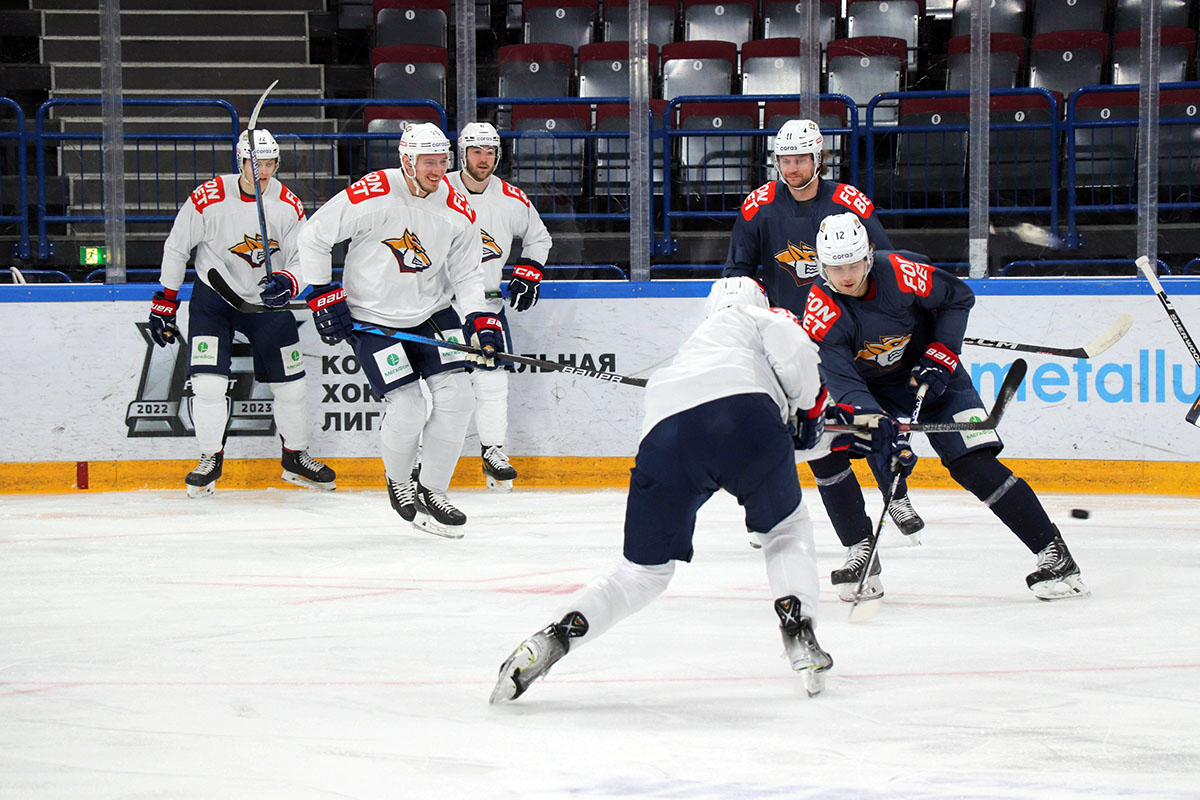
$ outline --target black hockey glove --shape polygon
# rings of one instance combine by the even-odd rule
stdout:
[[[168,297],[163,290],[154,294],[152,302],[149,320],[149,331],[151,339],[157,346],[164,347],[180,338],[180,332],[176,322],[176,316],[179,304],[175,296],[176,292],[171,292],[172,297]]]
[[[277,271],[259,281],[259,286],[264,287],[260,295],[261,303],[270,308],[283,308],[299,291],[298,281],[288,271]]]
[[[513,276],[508,285],[509,305],[519,312],[527,310],[536,304],[539,298],[539,292],[540,282],[543,276],[543,266],[531,260],[515,264],[513,268]]]
[[[503,328],[498,316],[484,312],[475,312],[467,316],[464,325],[464,334],[472,346],[484,352],[479,355],[472,354],[469,358],[481,369],[490,370],[498,367],[494,355],[503,350],[504,344]]]
[[[909,385],[914,391],[922,384],[928,384],[927,399],[935,399],[945,391],[951,380],[952,374],[958,365],[959,357],[946,346],[937,342],[932,342],[912,370]]]
[[[313,288],[308,300],[309,305],[313,312],[314,322],[318,333],[326,344],[334,344],[349,337],[353,331],[351,315],[345,301],[345,289],[338,284],[332,283]]]

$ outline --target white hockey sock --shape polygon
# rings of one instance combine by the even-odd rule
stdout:
[[[766,533],[752,533],[762,546],[770,589],[774,598],[792,595],[801,600],[801,613],[812,618],[815,626],[818,614],[819,584],[811,519],[805,504],[801,502],[791,514]]]
[[[192,415],[197,444],[201,453],[215,453],[222,450],[225,431],[228,418],[228,409],[226,393],[229,381],[227,376],[214,374],[197,374],[190,377],[193,392],[192,405]]]
[[[390,391],[384,398],[386,407],[380,427],[383,460],[387,477],[397,481],[406,481],[412,470],[415,460],[426,413],[426,403],[418,383],[414,382]]]
[[[640,610],[665,591],[673,575],[676,562],[670,561],[662,565],[638,565],[621,556],[615,564],[570,596],[555,618],[560,619],[572,610],[582,613],[588,622],[588,630],[584,636],[571,640],[573,648],[605,632],[617,622]]]
[[[273,414],[277,429],[287,449],[302,451],[308,448],[308,434],[306,392],[306,377],[293,381],[268,384],[273,394]]]
[[[438,373],[429,377],[426,382],[432,397],[432,410],[421,434],[421,484],[437,491],[446,491],[461,453],[475,402],[469,376],[466,372]]]
[[[472,375],[476,402],[475,419],[480,441],[483,446],[502,445],[506,443],[507,429],[508,389],[508,373],[505,369],[488,370],[477,370]]]

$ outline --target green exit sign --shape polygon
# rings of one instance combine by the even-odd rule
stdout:
[[[84,266],[101,266],[107,264],[107,251],[105,246],[84,246],[79,248],[80,258],[80,264]]]

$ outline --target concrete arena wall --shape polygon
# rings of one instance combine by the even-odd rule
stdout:
[[[1185,423],[1184,415],[1200,386],[1200,371],[1144,281],[1117,279],[993,279],[972,283],[979,297],[967,334],[981,338],[1070,346],[1083,345],[1107,329],[1121,312],[1134,315],[1133,329],[1110,350],[1089,361],[1026,355],[1030,373],[1001,427],[1007,463],[1042,490],[1200,494],[1200,429]],[[151,286],[67,286],[0,286],[4,323],[0,328],[0,399],[11,420],[0,442],[0,492],[177,488],[195,460],[179,348],[154,349],[144,332]],[[537,308],[509,316],[517,352],[628,375],[647,376],[668,359],[701,317],[708,280],[646,283],[547,282]],[[641,388],[552,372],[521,370],[510,380],[510,432],[507,447],[525,487],[625,486],[640,428]],[[371,399],[348,345],[326,346],[313,334],[308,313],[297,311],[307,363],[313,453],[337,468],[341,487],[382,487],[377,424],[383,405]],[[249,375],[249,359],[235,352],[234,428],[226,449],[225,488],[280,487],[277,439],[270,421],[269,392]],[[1002,373],[1016,353],[968,346],[962,358],[989,407]],[[1200,336],[1200,280],[1170,279],[1164,282],[1181,317]],[[481,485],[476,438],[468,437],[455,485]],[[919,464],[912,484],[932,487],[953,485],[934,456]],[[918,436],[918,454],[933,456],[926,442]],[[802,481],[811,486],[809,471],[801,467]]]

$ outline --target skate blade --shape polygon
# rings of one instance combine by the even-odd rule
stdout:
[[[810,698],[818,695],[825,687],[825,677],[827,670],[813,667],[804,670],[802,674],[802,678],[805,690],[807,694]]]
[[[412,523],[414,527],[425,532],[444,538],[457,540],[463,538],[465,532],[462,526],[450,527],[442,525],[428,515],[418,512]]]
[[[486,479],[486,485],[489,490],[507,493],[513,491],[513,480],[500,480],[490,475],[485,475]]]
[[[511,701],[521,694],[516,679],[522,670],[526,669],[534,662],[534,655],[528,647],[523,644],[504,662],[501,668],[499,677],[489,699],[489,704]]]
[[[881,581],[878,576],[871,576],[864,585],[861,597],[857,596],[858,583],[850,583],[836,584],[834,587],[841,601],[852,603],[857,599],[861,602],[883,598],[884,594]]]
[[[284,471],[281,476],[283,480],[303,488],[318,489],[328,491],[336,490],[336,482],[332,481],[325,483],[314,482],[295,473],[288,471]]]
[[[852,623],[856,623],[868,621],[874,618],[878,613],[882,604],[881,596],[871,599],[864,599],[855,604],[851,609],[847,620]]]
[[[1047,581],[1032,585],[1031,589],[1038,599],[1049,602],[1057,600],[1090,597],[1091,592],[1081,580],[1078,574],[1069,576],[1057,581]]]
[[[187,494],[189,498],[196,499],[211,496],[215,491],[215,482],[202,486],[187,485]]]

